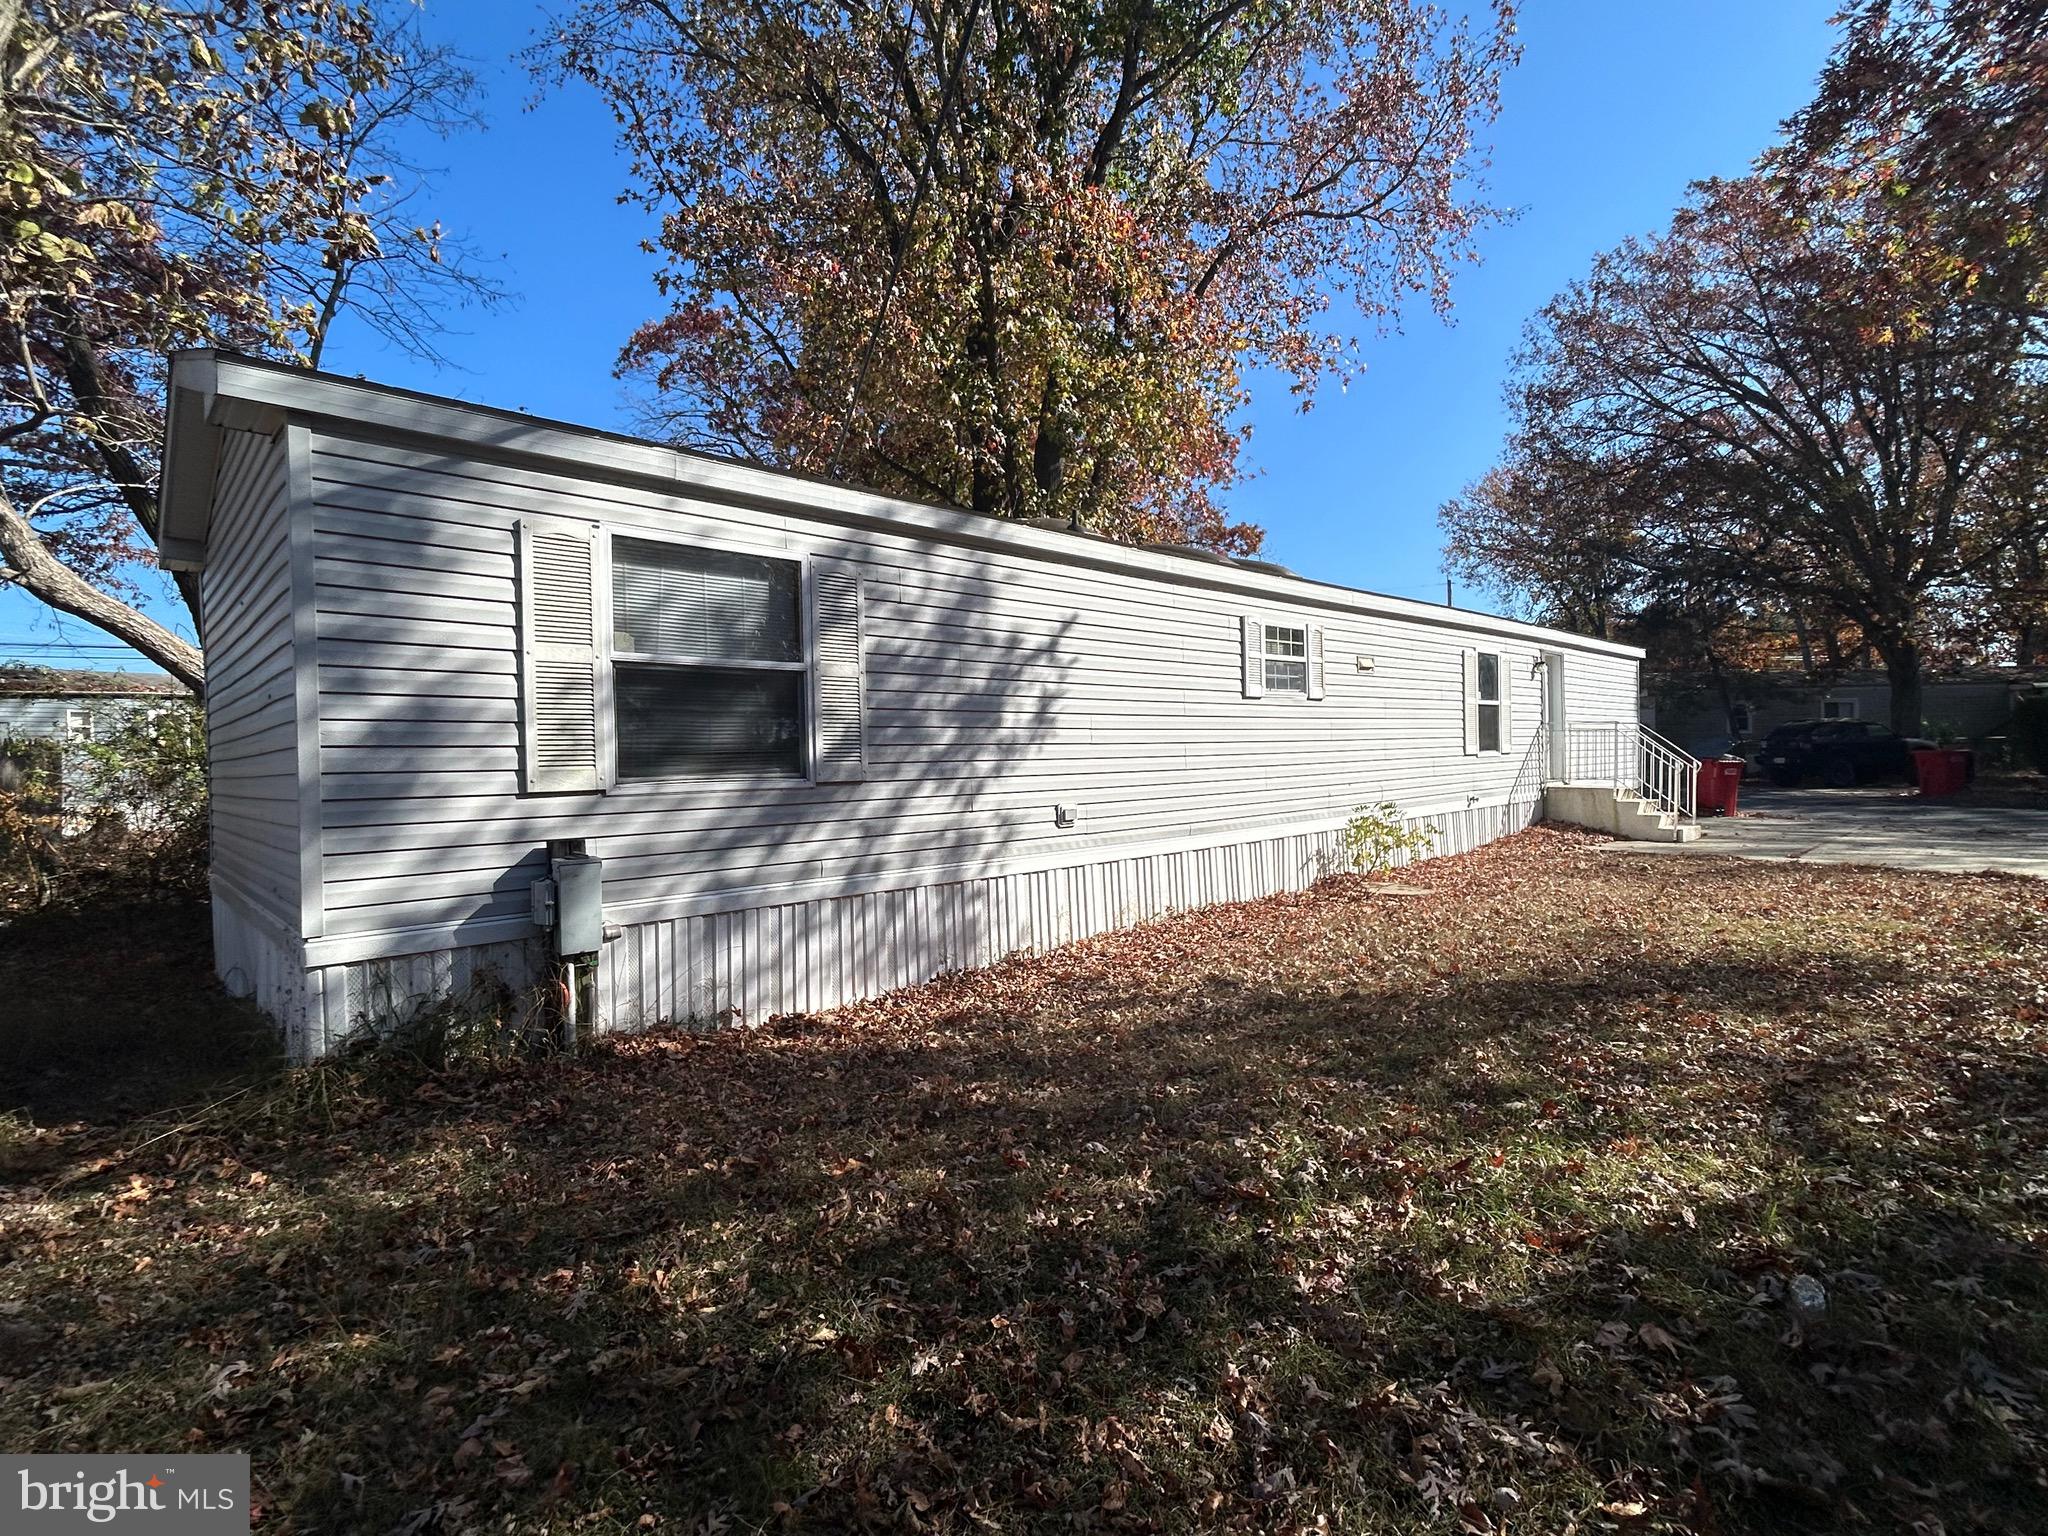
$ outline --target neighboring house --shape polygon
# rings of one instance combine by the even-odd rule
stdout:
[[[744,1019],[828,1006],[1203,903],[1300,888],[1331,867],[1353,808],[1391,799],[1456,852],[1525,826],[1538,815],[1552,724],[1634,730],[1640,651],[1480,614],[1339,588],[1221,557],[1125,547],[1090,536],[920,505],[590,430],[206,351],[174,360],[160,559],[200,573],[208,663],[215,940],[221,975],[284,1024],[294,1057],[316,1057],[346,1032],[491,974],[518,985],[545,973],[551,849],[601,858],[603,941],[591,933],[601,1023]]]
[[[39,667],[0,663],[0,739],[27,740],[90,741],[132,714],[190,697],[185,688],[165,674]]]
[[[57,742],[66,817],[95,809],[80,803],[73,788],[81,755],[72,748],[99,739],[127,719],[190,699],[187,689],[165,674],[54,668],[0,663],[0,791],[12,791],[22,785],[29,769],[27,743],[42,741]]]
[[[1646,695],[1642,711],[1661,733],[1697,757],[1718,756],[1733,742],[1758,740],[1778,725],[1817,719],[1855,719],[1889,723],[1891,688],[1881,672],[1847,672],[1830,682],[1818,682],[1799,672],[1752,674],[1738,687],[1732,722],[1719,697],[1703,689],[1653,703]],[[2003,730],[2020,698],[2048,694],[2048,674],[2032,669],[1986,668],[1928,676],[1923,682],[1923,731],[1931,737],[1938,733],[1976,741]]]

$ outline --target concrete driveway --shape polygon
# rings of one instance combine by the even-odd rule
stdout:
[[[1613,843],[1609,851],[1660,856],[1715,855],[1811,863],[1851,863],[1940,872],[2000,871],[2048,878],[2048,807],[1997,808],[1941,799],[1926,800],[1893,786],[1847,790],[1780,789],[1744,784],[1737,818],[1701,817],[1702,838],[1687,844]]]

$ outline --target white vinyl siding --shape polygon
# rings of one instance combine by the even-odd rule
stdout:
[[[207,658],[206,723],[209,757],[209,820],[212,873],[239,899],[291,933],[299,932],[302,917],[298,731],[286,456],[282,439],[233,430],[225,433],[216,492],[212,538],[217,553],[200,576],[202,639]]]
[[[322,704],[322,803],[329,952],[372,952],[428,928],[458,929],[476,943],[524,932],[527,876],[539,870],[548,838],[581,836],[605,863],[606,908],[626,922],[699,903],[741,908],[798,900],[821,889],[906,887],[936,869],[976,869],[1040,855],[1112,860],[1120,847],[1343,819],[1356,805],[1387,797],[1418,809],[1504,799],[1516,774],[1510,757],[1467,759],[1460,750],[1458,656],[1474,639],[1455,610],[1424,620],[1348,609],[1348,593],[1300,584],[1311,649],[1375,657],[1373,672],[1344,678],[1317,709],[1243,710],[1239,694],[1265,682],[1246,628],[1290,617],[1189,579],[1204,569],[1161,556],[1153,576],[971,544],[897,523],[859,526],[728,502],[323,430],[313,452]],[[827,716],[828,685],[859,692],[858,769],[842,778],[632,785],[633,793],[521,796],[515,526],[546,515],[588,521],[618,538],[672,539],[804,562],[817,604],[827,568],[852,576],[858,661],[829,677],[823,652],[813,666],[813,715]],[[1634,697],[1634,659],[1573,651],[1574,680],[1613,672],[1616,693]],[[1529,652],[1502,673],[1519,718],[1537,719]],[[851,761],[851,735],[813,723],[818,760]],[[1061,804],[1080,808],[1076,827],[1056,824]]]
[[[1640,718],[1639,663],[1632,657],[1599,656],[1571,653],[1566,666],[1566,713],[1571,725],[1594,725],[1635,722]]]

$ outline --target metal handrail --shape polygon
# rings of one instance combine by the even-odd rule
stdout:
[[[1549,756],[1549,746],[1545,733],[1540,732],[1531,740],[1508,796],[1508,804],[1541,803]]]
[[[1696,819],[1698,761],[1648,727],[1632,722],[1614,722],[1595,725],[1568,724],[1565,733],[1566,781],[1609,784],[1617,793],[1637,796],[1660,810],[1688,820]]]
[[[1638,781],[1643,799],[1686,820],[1696,820],[1696,802],[1699,761],[1648,727],[1636,725],[1640,749]]]

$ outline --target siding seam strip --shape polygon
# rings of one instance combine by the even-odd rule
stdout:
[[[301,936],[309,940],[324,934],[325,905],[320,722],[315,559],[314,555],[311,428],[295,421],[285,427],[286,517],[292,612],[292,659],[295,701]]]

